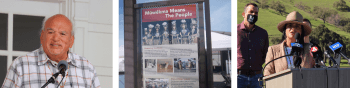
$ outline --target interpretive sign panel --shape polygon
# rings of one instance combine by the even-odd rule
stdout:
[[[199,86],[198,59],[198,45],[197,41],[199,36],[199,33],[197,23],[197,11],[196,4],[191,4],[189,5],[183,5],[163,7],[151,8],[142,9],[142,13],[141,34],[142,52],[143,68],[143,80],[145,88],[198,88]]]

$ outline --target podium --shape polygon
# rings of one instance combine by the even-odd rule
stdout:
[[[289,69],[264,77],[266,88],[350,88],[350,68],[305,68],[301,69]]]

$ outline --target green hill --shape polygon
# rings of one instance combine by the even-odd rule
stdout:
[[[320,6],[325,7],[335,10],[337,9],[333,8],[333,3],[337,1],[340,1],[338,0],[294,0],[294,4],[297,3],[301,2],[305,3],[310,7],[311,7],[312,10],[314,6]],[[338,11],[339,14],[342,14],[347,17],[350,18],[350,13],[348,12],[344,12]],[[349,7],[350,5],[350,1],[348,0],[344,0]]]
[[[280,1],[285,6],[286,10],[287,13],[294,11],[298,11],[299,13],[303,15],[303,17],[308,19],[312,22],[312,27],[315,28],[321,24],[323,24],[330,30],[338,34],[347,38],[350,38],[350,33],[348,33],[333,25],[326,22],[325,25],[322,20],[316,19],[309,13],[294,7],[295,3],[299,3],[301,1],[305,4],[309,6],[312,12],[312,10],[314,6],[328,7],[328,8],[336,10],[337,9],[333,8],[333,3],[340,0],[293,0],[293,4],[287,1],[290,1],[288,0],[274,0],[275,1]],[[273,45],[271,41],[272,38],[281,38],[282,33],[277,30],[277,26],[279,22],[284,21],[287,14],[282,15],[281,15],[276,11],[272,9],[261,9],[260,7],[259,12],[259,18],[256,24],[257,25],[263,28],[268,31],[270,41],[270,45]],[[237,23],[241,23],[243,20],[242,13],[244,9],[244,6],[251,1],[251,2],[256,3],[254,0],[238,0],[237,3]],[[350,18],[350,12],[342,12],[337,10],[339,15],[340,14],[349,18]],[[341,67],[350,67],[348,64],[341,64]],[[344,0],[346,1],[348,6],[350,6],[350,0]],[[341,63],[346,63],[348,62],[344,60],[343,59]],[[269,5],[273,0],[270,0],[268,1]]]
[[[278,31],[277,30],[277,26],[279,22],[284,21],[287,14],[282,15],[284,16],[282,16],[272,9],[259,9],[259,18],[256,24],[261,27],[267,30],[267,31],[269,35],[270,39],[276,37],[280,38],[282,34]],[[284,1],[286,0],[279,0],[280,2],[285,5],[287,13],[294,11],[298,11],[299,13],[303,15],[303,17],[308,19],[311,21],[313,29],[314,28],[322,23],[323,25],[323,21],[321,20],[315,20],[313,16],[311,14],[297,8],[292,4],[289,2]],[[332,9],[334,9],[332,6],[335,1],[339,1],[337,0],[316,0],[318,1],[312,0],[303,0],[303,3],[307,3],[311,9],[315,6],[319,6],[319,5],[328,7]],[[238,5],[237,9],[237,22],[240,23],[243,21],[242,13],[246,4],[250,2],[250,0],[238,0],[237,5]],[[345,37],[350,38],[350,35],[344,31],[343,31],[339,28],[331,24],[327,23],[326,22],[326,27],[340,35]],[[340,12],[339,10],[339,14],[349,14],[348,16],[350,17],[350,12]],[[294,3],[297,3],[301,1],[302,0],[295,0]],[[271,1],[273,0],[269,0],[269,3],[273,2]],[[348,3],[347,3],[350,7],[350,2]],[[270,41],[270,45],[272,45],[272,44]],[[277,1],[279,1],[278,0],[274,0]]]

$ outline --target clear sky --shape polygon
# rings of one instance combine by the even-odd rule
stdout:
[[[214,31],[220,31],[231,32],[231,0],[210,0],[210,7],[211,25],[211,30]],[[124,44],[124,10],[123,6],[124,2],[123,0],[119,0],[119,46],[123,46]],[[137,0],[137,3],[143,3],[159,1],[165,1],[163,0]]]

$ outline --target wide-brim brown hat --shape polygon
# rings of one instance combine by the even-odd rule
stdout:
[[[277,27],[279,31],[283,33],[283,31],[285,27],[286,24],[290,23],[294,23],[302,25],[302,26],[304,30],[303,33],[304,31],[305,36],[310,34],[312,30],[311,31],[311,27],[307,24],[304,24],[303,21],[303,17],[299,12],[295,11],[292,12],[287,15],[287,16],[286,20],[279,23]]]

